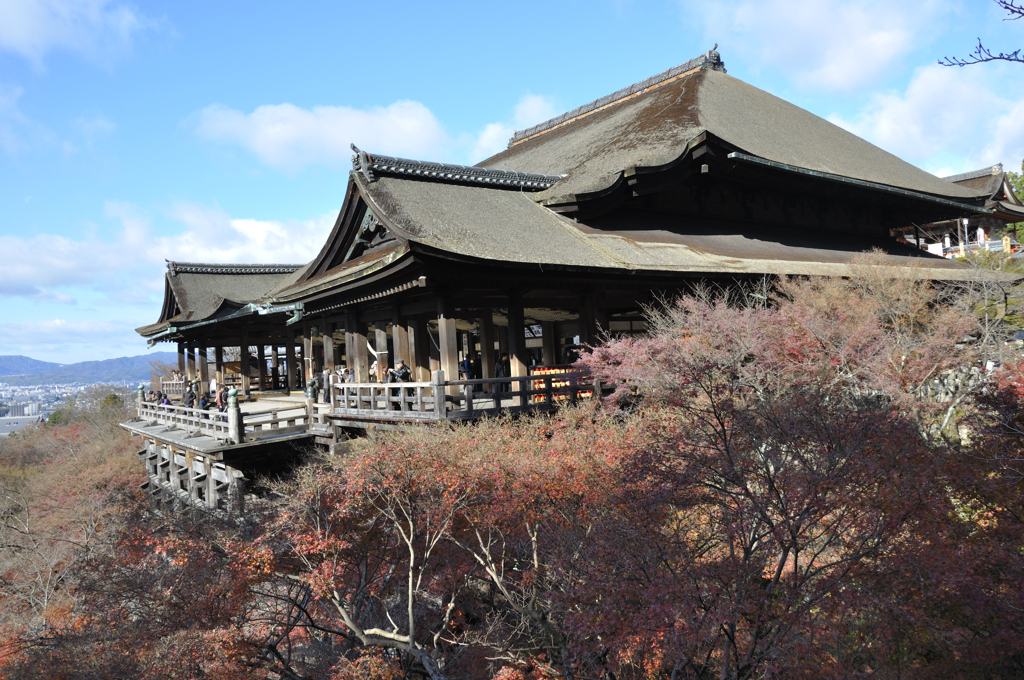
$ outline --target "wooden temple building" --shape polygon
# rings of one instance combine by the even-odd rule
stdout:
[[[996,237],[1004,232],[1009,224],[1024,223],[1024,204],[1014,191],[1001,163],[989,167],[944,178],[945,180],[977,192],[986,197],[982,205],[984,210],[972,215],[904,229],[904,238],[909,242],[916,243],[936,254],[942,254],[948,257],[958,256],[970,250],[1003,249],[1004,242]],[[1008,237],[1006,244],[1012,243],[1013,252],[1021,252],[1021,247],[1016,240]]]
[[[725,283],[776,275],[848,275],[854,256],[873,247],[885,251],[888,265],[921,264],[915,275],[938,279],[963,279],[973,274],[958,263],[930,255],[891,236],[894,229],[987,213],[988,188],[939,179],[800,108],[728,75],[718,53],[714,51],[512,136],[507,149],[473,167],[403,159],[356,149],[337,222],[314,260],[300,265],[168,263],[163,306],[158,321],[137,331],[151,343],[177,343],[180,370],[206,383],[211,373],[235,386],[241,403],[222,413],[141,403],[139,417],[123,426],[147,439],[145,458],[152,490],[213,509],[239,502],[245,476],[300,444],[333,445],[348,429],[405,422],[474,418],[499,411],[550,408],[557,400],[583,398],[602,389],[567,369],[576,347],[596,342],[602,333],[625,334],[644,331],[643,307],[704,282]],[[404,360],[413,378],[399,388],[373,381],[374,358],[379,366]],[[337,366],[351,368],[355,381],[330,385],[323,397],[300,391]],[[460,359],[479,355],[480,377],[460,375]],[[503,354],[508,354],[508,375],[494,375]]]

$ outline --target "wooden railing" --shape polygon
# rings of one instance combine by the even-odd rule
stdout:
[[[230,407],[224,412],[173,405],[161,405],[149,402],[141,402],[138,406],[138,419],[186,432],[186,437],[207,436],[226,443],[239,443],[313,429],[319,419],[321,425],[325,425],[325,415],[314,408],[314,416],[310,417],[308,405],[300,404],[244,413],[236,406]],[[325,405],[320,411],[327,410]]]
[[[235,397],[229,397],[229,406],[224,412],[174,405],[162,405],[138,400],[138,420],[184,433],[180,438],[209,437],[226,444],[249,442],[295,433],[306,432],[319,436],[333,437],[338,421],[379,422],[469,420],[505,412],[546,411],[561,403],[572,403],[600,394],[600,386],[584,373],[570,371],[546,373],[517,377],[446,381],[443,371],[435,371],[430,382],[382,383],[343,383],[330,385],[327,403],[316,403],[311,399],[291,404],[273,402],[272,408],[242,412]]]
[[[383,383],[347,383],[335,384],[331,386],[329,405],[331,414],[394,420],[429,420],[438,418],[438,405],[443,415],[444,400],[435,400],[435,394],[444,394],[443,380],[440,388],[435,382]]]
[[[446,381],[443,371],[435,371],[432,382],[380,383],[344,383],[331,385],[329,404],[331,413],[336,417],[390,421],[467,420],[500,412],[516,412],[551,409],[560,402],[576,403],[579,399],[592,397],[595,393],[594,381],[583,373],[570,371],[517,377]]]
[[[179,398],[183,396],[186,382],[183,378],[176,380],[160,380],[160,390],[163,394],[173,398]]]

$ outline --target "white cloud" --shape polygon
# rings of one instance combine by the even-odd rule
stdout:
[[[15,53],[31,61],[37,68],[41,68],[44,57],[52,50],[65,50],[78,53],[90,58],[103,61],[129,47],[134,37],[141,32],[155,27],[156,23],[128,4],[114,0],[4,0],[0,5],[0,49]]]
[[[344,166],[351,157],[350,143],[354,143],[368,151],[389,154],[401,154],[428,158],[436,154],[449,140],[432,112],[420,102],[400,101],[385,107],[375,107],[365,110],[342,106],[321,106],[305,109],[291,104],[263,105],[248,113],[218,105],[209,106],[198,113],[196,130],[201,137],[213,141],[238,145],[254,153],[265,165],[289,171],[297,171],[311,165]]]
[[[850,90],[873,83],[902,57],[928,39],[933,27],[947,12],[946,3],[936,0],[782,0],[744,0],[737,3],[704,3],[687,11],[703,17],[707,34],[719,42],[728,67],[730,53],[737,59],[788,73],[804,86],[836,90]]]
[[[1024,155],[1024,96],[1014,101],[1004,97],[1001,90],[992,89],[991,84],[1003,82],[1004,78],[994,77],[1001,66],[987,66],[959,69],[933,65],[918,69],[904,92],[876,94],[859,114],[849,119],[833,115],[830,120],[898,156],[938,174],[970,170],[999,162],[1008,163],[1012,169]]]
[[[41,321],[1,323],[0,328],[0,354],[23,354],[63,363],[71,363],[82,360],[98,359],[95,348],[103,348],[108,355],[139,355],[144,346],[134,332],[132,322],[115,320],[72,320],[61,318],[54,318]]]
[[[152,296],[161,296],[163,287],[161,275],[165,260],[237,263],[277,263],[304,264],[316,255],[333,226],[334,215],[285,222],[247,218],[233,218],[220,209],[190,204],[181,204],[174,207],[169,215],[181,228],[171,236],[158,236],[153,233],[149,218],[130,204],[111,202],[106,205],[106,215],[120,222],[120,229],[113,239],[104,239],[88,234],[78,239],[48,234],[23,237],[10,235],[0,236],[0,250],[5,256],[5,266],[0,269],[0,297],[22,297],[45,303],[71,303],[85,290],[96,291],[108,299],[129,304],[150,305]]]
[[[512,124],[505,122],[489,123],[477,137],[471,153],[474,162],[479,162],[505,149],[510,138],[516,131],[527,128],[554,117],[556,113],[553,101],[550,97],[529,94],[521,98],[515,109]]]
[[[220,209],[192,204],[179,204],[172,211],[171,216],[185,228],[180,234],[150,239],[145,252],[151,261],[173,260],[228,263],[270,263],[303,264],[315,257],[326,240],[336,216],[328,214],[305,220],[278,221],[247,218],[233,218]]]
[[[345,167],[350,163],[352,142],[366,151],[430,160],[467,156],[475,161],[502,150],[515,130],[525,128],[552,117],[554,109],[550,98],[536,95],[526,95],[516,105],[512,120],[488,124],[477,136],[465,136],[453,141],[427,106],[415,101],[399,101],[388,106],[359,109],[343,106],[321,106],[305,109],[289,103],[260,106],[248,113],[220,105],[210,105],[193,116],[197,136],[214,142],[236,145],[255,154],[264,165],[292,173],[314,165]]]

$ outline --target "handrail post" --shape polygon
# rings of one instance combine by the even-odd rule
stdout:
[[[306,404],[306,422],[307,430],[311,428],[313,423],[314,409],[314,388],[308,384],[305,390]]]
[[[465,402],[464,410],[467,418],[472,419],[473,415],[474,388],[472,384],[466,384],[463,391]]]
[[[445,375],[443,370],[437,370],[433,372],[434,415],[436,419],[441,420],[446,419],[446,410]]]
[[[233,388],[228,393],[228,433],[230,441],[236,444],[240,443],[244,440],[243,423],[237,397],[237,390]]]
[[[140,383],[138,387],[137,400],[137,412],[140,417],[142,415],[143,405],[145,401],[144,394],[144,386]]]

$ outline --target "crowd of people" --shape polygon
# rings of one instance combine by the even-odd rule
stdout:
[[[214,410],[221,412],[227,411],[228,405],[228,388],[224,385],[218,385],[216,377],[212,377],[207,386],[198,380],[187,381],[179,371],[174,370],[171,376],[171,381],[184,381],[184,387],[181,397],[181,405],[187,408],[207,411]],[[162,391],[150,389],[145,396],[145,401],[163,406],[173,405],[170,396]]]

